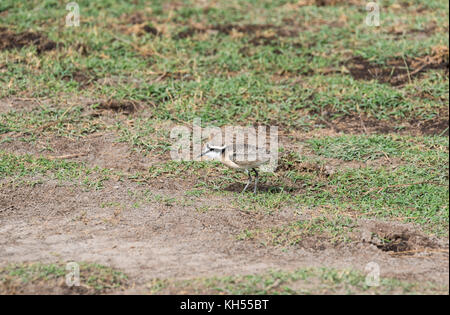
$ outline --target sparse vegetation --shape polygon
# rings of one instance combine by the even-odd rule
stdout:
[[[35,293],[32,291],[27,291],[27,287],[34,286],[35,292],[44,291],[48,293],[64,294],[77,294],[81,293],[88,294],[97,294],[125,289],[128,285],[128,277],[120,271],[99,264],[83,262],[79,264],[80,285],[68,287],[66,283],[66,276],[70,272],[66,270],[66,265],[62,263],[46,264],[41,263],[13,264],[0,268],[0,294],[13,294],[22,293],[26,294]]]
[[[166,294],[227,294],[238,295],[279,294],[283,295],[290,294],[417,294],[419,289],[431,293],[444,293],[446,289],[435,287],[430,283],[424,284],[408,283],[394,279],[386,278],[380,280],[380,286],[370,286],[366,285],[366,276],[359,272],[350,270],[338,270],[330,268],[310,269],[303,268],[292,272],[276,271],[270,271],[266,273],[257,275],[232,276],[226,277],[203,278],[180,281],[171,279],[165,280],[154,280],[147,285],[151,293]]]

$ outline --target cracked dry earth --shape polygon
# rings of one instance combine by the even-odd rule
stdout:
[[[195,179],[154,179],[144,184],[127,180],[120,181],[109,179],[101,190],[87,189],[77,185],[44,179],[39,185],[5,185],[0,192],[0,265],[21,262],[89,261],[120,269],[128,275],[132,284],[124,293],[148,293],[146,286],[151,280],[168,278],[185,279],[214,276],[261,273],[273,269],[292,270],[305,267],[332,267],[341,269],[350,268],[363,272],[370,261],[380,264],[381,277],[390,277],[413,282],[429,281],[448,287],[449,277],[448,252],[448,240],[426,236],[414,226],[390,221],[358,220],[353,243],[336,245],[321,242],[320,235],[300,244],[286,248],[261,244],[256,240],[239,240],[237,235],[246,229],[266,229],[287,224],[311,215],[311,210],[290,206],[268,213],[253,211],[244,211],[234,204],[235,194],[223,194],[207,192],[199,196],[189,196],[185,194]],[[69,154],[80,151],[87,153],[72,160],[85,162],[90,166],[96,165],[125,171],[144,169],[156,161],[136,156],[125,143],[113,143],[113,136],[106,134],[77,144],[63,143],[56,145],[54,155]],[[2,149],[6,151],[35,154],[40,151],[38,145],[12,143],[2,143]],[[392,239],[400,251],[410,250],[412,255],[397,255],[388,248],[384,248],[374,235]],[[148,193],[172,199],[176,202],[167,202],[163,199],[148,201]]]

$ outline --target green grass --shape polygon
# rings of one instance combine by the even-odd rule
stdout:
[[[120,121],[116,123],[115,128],[119,135],[118,141],[128,143],[133,146],[136,150],[143,152],[145,154],[157,152],[161,154],[165,153],[171,150],[172,143],[170,138],[170,134],[168,128],[161,128],[160,122],[153,119],[147,119],[139,117],[132,120],[133,124],[131,127],[124,122]]]
[[[358,160],[371,160],[386,156],[398,156],[402,152],[399,141],[395,141],[391,136],[375,135],[371,136],[349,135],[350,136],[332,137],[328,137],[315,139],[311,139],[309,143],[314,152],[319,155],[330,158],[337,158],[345,161]]]
[[[256,195],[241,195],[236,198],[234,202],[235,206],[242,211],[256,211],[263,212],[269,214],[282,208],[288,206],[293,206],[293,201],[291,195],[285,192],[269,192],[267,193],[260,193]]]
[[[351,270],[340,270],[329,268],[303,268],[292,271],[272,271],[262,274],[205,278],[186,280],[181,281],[172,279],[162,280],[156,279],[147,285],[151,293],[174,294],[186,293],[191,294],[206,294],[257,295],[274,294],[278,295],[293,294],[404,294],[438,294],[448,291],[448,288],[435,286],[430,283],[413,283],[380,277],[380,286],[367,286],[366,281],[366,276],[360,272]]]
[[[174,161],[170,160],[170,161],[157,164],[151,166],[148,171],[148,175],[152,178],[160,177],[165,176],[170,178],[177,177],[181,177],[181,178],[199,174],[199,172],[212,166],[206,162],[192,161]]]
[[[0,151],[0,174],[2,178],[8,182],[16,182],[18,185],[21,182],[26,183],[36,177],[41,179],[45,178],[49,178],[57,180],[62,183],[67,182],[74,182],[77,184],[81,184],[88,188],[101,189],[103,186],[103,182],[109,179],[110,171],[99,167],[89,168],[81,163],[71,162],[64,160],[52,160],[42,157],[34,157],[30,155],[17,155]]]
[[[444,172],[448,161],[448,138],[444,137],[414,137],[390,135],[346,135],[335,137],[327,137],[311,139],[307,142],[312,150],[318,155],[329,158],[336,158],[345,161],[350,161],[354,160],[361,161],[375,160],[384,157],[388,158],[399,157],[409,163],[428,162],[430,167],[440,167]]]
[[[353,229],[357,226],[356,221],[349,217],[338,214],[328,217],[322,216],[304,220],[300,220],[282,226],[265,229],[245,230],[237,236],[237,240],[255,240],[266,246],[279,246],[287,248],[289,246],[301,245],[303,241],[313,238],[319,235],[321,239],[331,244],[337,244],[345,242],[351,242]],[[322,245],[316,238],[314,241],[316,248]]]
[[[46,264],[38,262],[39,263],[25,263],[11,264],[4,267],[0,268],[0,289],[5,289],[8,294],[8,288],[12,287],[16,290],[26,289],[28,285],[38,284],[43,287],[47,287],[57,286],[59,281],[64,281],[71,270],[67,271],[65,264],[61,263]],[[83,262],[79,263],[80,279],[80,285],[94,294],[103,293],[108,291],[122,289],[127,287],[128,277],[122,272],[106,266],[94,263]]]
[[[299,197],[298,202],[310,205],[328,205],[352,209],[370,217],[388,217],[421,224],[431,231],[439,234],[447,232],[449,212],[448,205],[449,196],[448,191],[448,138],[440,137],[414,137],[382,136],[378,135],[366,136],[354,136],[326,137],[309,141],[311,147],[316,154],[329,158],[336,158],[346,161],[356,160],[361,161],[373,160],[384,158],[389,160],[378,166],[369,166],[353,169],[341,169],[320,186],[307,188],[307,193]],[[390,162],[392,158],[400,158],[399,165],[394,165]]]
[[[35,108],[30,111],[10,111],[6,113],[0,114],[0,135],[5,134],[7,135],[12,134],[17,138],[23,141],[35,141],[39,138],[43,138],[49,135],[58,136],[79,138],[105,129],[105,124],[100,120],[94,118],[93,115],[86,114],[86,108],[79,106],[75,106],[67,108],[53,108],[41,107]]]
[[[323,109],[332,110],[333,114],[364,113],[378,118],[427,117],[448,102],[448,80],[443,76],[430,74],[402,88],[394,88],[387,85],[353,80],[347,73],[322,75],[320,70],[331,68],[339,69],[345,50],[382,64],[394,55],[420,56],[426,53],[435,45],[448,45],[448,37],[444,30],[434,32],[424,40],[417,40],[412,32],[395,39],[391,33],[392,27],[399,23],[407,30],[422,30],[429,24],[448,25],[448,6],[440,1],[419,1],[402,10],[390,9],[390,1],[383,2],[383,25],[379,28],[367,27],[363,22],[367,12],[354,5],[292,7],[291,1],[237,1],[235,5],[221,3],[207,10],[202,9],[197,1],[183,1],[183,7],[169,1],[165,7],[161,1],[138,1],[132,6],[120,1],[79,1],[82,22],[79,28],[62,27],[67,12],[62,4],[56,1],[29,1],[23,4],[8,0],[2,2],[2,6],[8,13],[2,20],[0,26],[14,25],[13,31],[38,30],[60,44],[57,50],[38,55],[34,47],[0,51],[0,64],[8,64],[0,79],[5,84],[0,85],[0,96],[25,95],[57,99],[63,94],[137,100],[155,104],[154,115],[159,118],[190,122],[194,116],[216,124],[283,121],[286,126],[295,126],[309,115],[315,116]],[[220,25],[268,25],[268,29],[243,31],[236,39],[225,32],[201,32],[186,38],[178,38],[177,34],[189,28],[192,22],[209,27]],[[149,33],[127,32],[131,28],[130,17],[139,11],[145,24],[162,29],[159,37]],[[439,98],[425,101],[408,92],[423,86]],[[62,80],[82,71],[91,79],[91,85],[86,88],[74,80]],[[122,84],[102,84],[96,78],[122,77]],[[255,38],[265,38],[281,30],[285,32],[264,44],[254,44]],[[343,15],[347,18],[337,27],[329,22],[339,20]],[[412,14],[418,8],[427,8],[426,14]],[[155,80],[164,73],[182,74]],[[79,45],[86,47],[87,54],[79,53]],[[283,80],[273,80],[277,75]],[[166,6],[175,8],[171,12]]]
[[[448,190],[448,183],[436,179],[425,170],[418,170],[413,166],[403,166],[393,170],[364,168],[339,173],[331,179],[328,185],[330,191],[316,192],[300,198],[306,203],[336,205],[344,208],[349,207],[369,216],[395,218],[409,222],[414,222],[424,225],[438,233],[446,231],[448,224],[448,201],[449,197]]]

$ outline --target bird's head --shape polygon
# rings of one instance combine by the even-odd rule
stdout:
[[[205,156],[208,157],[212,159],[216,159],[220,158],[224,151],[226,146],[214,146],[207,143],[206,146],[206,150],[201,154],[197,157],[201,157]]]

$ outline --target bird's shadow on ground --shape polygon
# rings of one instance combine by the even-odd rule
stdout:
[[[276,186],[263,184],[259,183],[258,186],[257,192],[277,193],[284,192],[295,192],[301,190],[299,187],[289,186]],[[225,191],[241,193],[245,186],[245,183],[234,183],[224,188]],[[253,193],[254,185],[255,184],[251,184],[247,189],[245,193]]]

